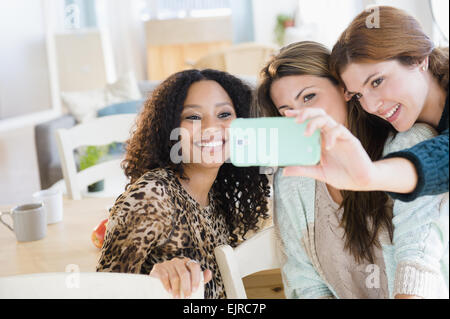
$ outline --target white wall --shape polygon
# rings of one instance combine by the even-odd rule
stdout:
[[[36,111],[49,110],[51,105],[49,77],[45,39],[45,28],[43,16],[43,1],[16,0],[14,1],[0,1],[0,120]]]
[[[40,182],[35,143],[34,142],[34,125],[29,125],[23,127],[5,131],[0,131],[0,205],[17,205],[26,203],[31,201],[33,192],[40,190]]]
[[[31,200],[31,194],[40,189],[39,175],[34,138],[34,124],[39,121],[44,121],[56,116],[55,110],[51,110],[52,98],[51,100],[49,67],[47,58],[46,31],[48,20],[44,18],[44,8],[48,7],[47,0],[17,0],[13,1],[0,1],[0,205],[22,204]]]
[[[433,36],[433,30],[432,15],[430,9],[428,0],[375,0],[376,4],[381,5],[386,5],[396,7],[404,10],[413,16],[421,23],[424,30],[427,35],[431,37]],[[447,1],[449,0],[442,0]]]
[[[274,30],[276,22],[276,16],[279,14],[295,14],[298,2],[298,0],[253,0],[253,10],[254,30],[255,42],[264,43],[275,43]]]
[[[365,2],[361,0],[313,0],[299,0],[299,12],[298,19],[301,24],[298,28],[309,28],[312,32],[311,36],[312,40],[322,43],[331,49],[341,34],[357,14],[359,14],[365,7]]]
[[[366,0],[279,0],[275,1],[261,0],[253,0],[255,39],[256,42],[269,43],[275,43],[274,38],[274,31],[277,14],[295,14],[297,26],[301,29],[296,39],[295,35],[286,34],[289,38],[287,41],[315,40],[331,47],[337,39],[340,34],[350,22],[354,16],[364,8]]]
[[[304,24],[301,28],[305,31],[302,35],[314,33],[311,39],[310,35],[305,39],[318,41],[326,45],[331,48],[341,33],[348,25],[355,16],[363,10],[368,5],[373,4],[393,6],[404,10],[418,19],[422,26],[426,34],[433,38],[437,34],[433,28],[432,15],[429,6],[428,0],[278,0],[274,1],[270,0],[253,0],[253,16],[255,32],[255,41],[266,43],[274,43],[274,29],[277,15],[281,13],[292,14],[298,6],[300,12],[297,16],[299,22]]]

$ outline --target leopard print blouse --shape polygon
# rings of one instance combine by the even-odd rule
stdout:
[[[208,193],[210,206],[202,208],[187,192],[180,183],[174,172],[169,169],[158,168],[147,172],[132,185],[121,195],[117,199],[111,210],[100,258],[96,270],[104,272],[115,272],[149,274],[156,263],[160,263],[176,257],[185,257],[199,261],[202,269],[211,269],[214,278],[205,285],[205,298],[226,298],[223,283],[214,254],[214,248],[223,244],[229,244],[230,236],[225,219],[216,209],[213,192]]]

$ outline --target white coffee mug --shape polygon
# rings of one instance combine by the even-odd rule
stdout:
[[[44,207],[46,211],[47,219],[47,224],[51,224],[60,222],[63,218],[63,199],[61,190],[53,189],[46,189],[48,190],[43,190],[36,192],[32,195],[35,202],[42,202]]]
[[[7,212],[0,212],[0,222],[9,228],[16,236],[18,242],[23,242],[39,240],[45,237],[47,232],[46,213],[42,203],[32,203],[18,206]],[[13,226],[10,225],[3,220],[3,215],[11,215],[13,222]]]

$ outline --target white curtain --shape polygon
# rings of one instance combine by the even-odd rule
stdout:
[[[98,26],[106,37],[106,45],[110,47],[110,51],[105,58],[108,60],[106,65],[110,65],[108,80],[110,82],[130,71],[133,72],[138,80],[143,80],[147,78],[146,71],[146,56],[144,23],[141,19],[142,0],[97,0],[96,3]]]

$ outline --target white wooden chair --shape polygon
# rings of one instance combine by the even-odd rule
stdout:
[[[110,160],[87,168],[77,173],[73,152],[77,148],[81,146],[94,145],[106,145],[115,142],[125,142],[130,136],[130,131],[135,121],[136,114],[121,114],[108,116],[98,118],[88,122],[79,124],[69,129],[60,129],[56,131],[56,136],[58,144],[58,150],[61,160],[61,164],[67,192],[70,199],[81,199],[82,195],[82,191],[86,186],[109,177],[110,181],[115,176],[119,184],[123,184],[122,191],[126,183],[126,179],[120,166],[121,159]],[[105,194],[105,196],[114,196],[120,194]]]
[[[242,279],[244,277],[260,271],[281,268],[280,244],[275,233],[275,228],[271,226],[259,232],[233,249],[230,245],[222,245],[215,248],[215,254],[219,269],[223,279],[226,293],[228,299],[247,299],[247,297]]]
[[[118,273],[96,272],[91,273],[75,272],[63,272],[59,273],[42,273],[23,275],[0,277],[0,299],[173,299],[172,295],[166,291],[159,279],[146,275]],[[200,284],[199,289],[192,294],[190,299],[204,299],[204,285]]]

